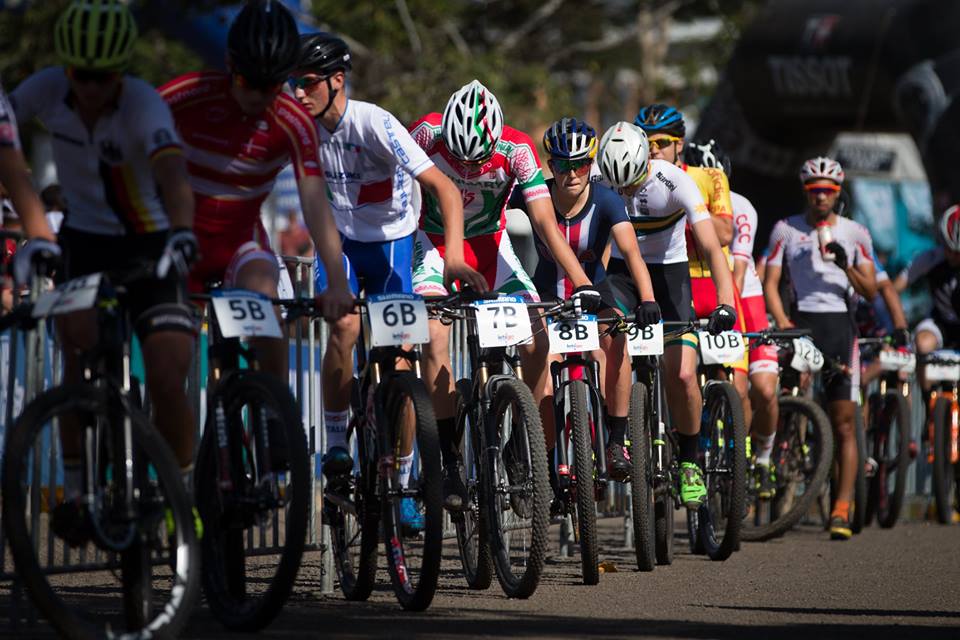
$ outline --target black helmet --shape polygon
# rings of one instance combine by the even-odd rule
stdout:
[[[296,66],[299,53],[299,36],[296,22],[288,10],[278,0],[250,0],[235,18],[228,33],[227,49],[233,71],[242,76],[254,87],[273,86],[284,81]]]
[[[351,56],[348,45],[341,39],[329,33],[304,34],[300,40],[300,51],[297,69],[302,72],[307,71],[323,76],[327,76],[338,71],[348,71],[352,69]]]
[[[732,170],[732,164],[730,158],[714,140],[710,139],[707,143],[702,143],[695,141],[688,142],[685,146],[683,152],[684,161],[691,166],[715,168],[720,169],[730,178]]]

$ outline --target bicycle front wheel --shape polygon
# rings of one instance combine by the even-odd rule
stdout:
[[[459,554],[466,581],[470,589],[483,590],[490,587],[493,576],[493,566],[489,548],[487,526],[483,519],[481,469],[481,421],[476,417],[478,413],[471,404],[473,391],[470,381],[462,379],[456,383],[457,403],[456,427],[461,449],[461,457],[463,464],[463,481],[468,493],[468,509],[451,515],[457,534]]]
[[[954,471],[951,457],[952,421],[957,419],[955,413],[955,401],[941,396],[935,403],[932,417],[934,426],[933,441],[933,474],[932,482],[937,518],[941,524],[950,524],[954,507],[952,497],[955,481]]]
[[[176,636],[182,631],[199,596],[200,553],[190,505],[174,455],[160,434],[151,426],[147,417],[113,390],[82,384],[57,387],[41,394],[29,404],[7,434],[2,473],[3,525],[18,575],[39,610],[64,638],[119,637],[140,638]],[[75,444],[85,441],[94,459],[83,458],[85,480],[82,499],[63,501],[62,439],[68,432],[76,436]],[[129,425],[132,458],[118,448],[118,431],[124,428]],[[87,589],[76,589],[76,573],[70,569],[79,559],[85,564],[83,578]],[[121,473],[132,463],[132,492]]]
[[[649,416],[646,405],[648,392],[645,384],[639,382],[632,384],[628,418],[631,466],[631,503],[635,550],[638,570],[643,571],[651,571],[655,568],[657,539],[655,527],[655,503],[654,476],[651,461],[651,455],[653,450]],[[673,518],[672,508],[669,516]]]
[[[549,484],[544,437],[538,410],[529,389],[519,379],[504,377],[496,381],[492,410],[487,423],[487,450],[484,459],[485,504],[489,526],[491,551],[497,576],[503,590],[509,597],[526,598],[534,593],[538,585],[546,554],[551,490]]]
[[[879,396],[870,406],[879,410],[876,415],[871,414],[871,427],[868,433],[868,450],[878,465],[876,471],[870,481],[868,511],[876,515],[878,523],[884,528],[891,528],[896,524],[903,503],[909,466],[911,461],[910,452],[911,426],[909,405],[906,398],[899,393],[889,392],[880,400]]]
[[[569,383],[570,403],[570,426],[573,433],[574,454],[572,471],[576,484],[576,519],[579,536],[583,584],[592,585],[599,583],[599,566],[596,515],[593,442],[591,435],[590,414],[587,400],[588,390],[586,383],[581,380],[574,380]]]

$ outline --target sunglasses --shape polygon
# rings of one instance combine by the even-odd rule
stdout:
[[[804,186],[804,190],[809,194],[814,195],[822,194],[827,195],[835,194],[841,192],[841,187],[837,185],[817,184],[815,185]]]
[[[283,85],[283,81],[273,82],[274,83],[256,82],[248,79],[242,75],[237,73],[232,74],[234,85],[239,88],[257,91],[268,94],[273,93],[278,93]]]
[[[81,84],[88,84],[92,83],[99,84],[107,84],[114,81],[120,77],[120,73],[116,71],[112,71],[85,69],[73,67],[68,67],[68,76],[74,81]]]
[[[671,145],[682,141],[682,138],[679,138],[671,136],[666,136],[648,140],[651,148],[655,148],[661,150]]]
[[[588,158],[579,160],[550,159],[550,165],[555,173],[568,173],[572,172],[579,176],[583,176],[589,173],[593,160]]]
[[[324,76],[301,76],[299,77],[292,77],[288,79],[288,84],[291,90],[302,89],[300,90],[308,91],[326,79]]]

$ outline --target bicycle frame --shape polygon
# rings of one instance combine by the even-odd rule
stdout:
[[[551,362],[550,369],[554,392],[554,415],[557,444],[563,442],[562,436],[566,430],[567,425],[563,399],[565,390],[573,381],[577,380],[585,382],[589,390],[591,398],[591,417],[593,421],[593,435],[592,439],[595,458],[598,471],[596,481],[605,486],[608,480],[605,451],[604,418],[603,398],[599,390],[599,363],[583,353],[565,353],[562,360]],[[557,446],[558,466],[562,469],[569,468],[570,464],[566,447]],[[564,476],[560,474],[561,489],[565,490],[568,488],[563,486]],[[574,378],[574,374],[581,374],[585,371],[587,375],[580,378]],[[564,381],[563,376],[564,371],[570,372],[568,378]]]

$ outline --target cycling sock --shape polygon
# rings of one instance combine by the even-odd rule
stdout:
[[[458,448],[457,444],[454,440],[454,417],[447,418],[438,418],[437,423],[443,467],[449,467],[454,465],[458,458]]]
[[[607,416],[607,422],[609,434],[609,444],[625,445],[625,433],[627,425],[627,417],[611,416]]]
[[[335,447],[347,448],[346,435],[349,411],[330,411],[324,410],[324,418],[325,430],[327,441],[327,451]]]
[[[82,491],[82,466],[79,461],[67,463],[65,460],[64,465],[64,501],[74,500],[72,499],[79,497]]]
[[[699,434],[689,435],[678,433],[679,449],[679,462],[697,462],[699,451]]]
[[[845,520],[849,520],[849,511],[851,505],[849,501],[837,499],[831,514],[831,518],[839,516]]]
[[[399,468],[399,478],[400,486],[404,488],[408,488],[409,481],[412,471],[414,456],[414,452],[412,452],[406,456],[401,456],[398,458]]]
[[[756,454],[756,462],[760,464],[769,465],[776,434],[766,436],[758,435],[753,435],[752,437]]]

